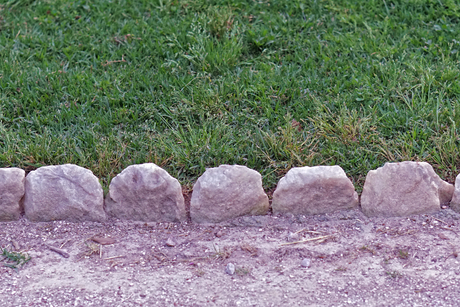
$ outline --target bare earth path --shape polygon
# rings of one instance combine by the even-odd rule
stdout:
[[[169,224],[110,221],[106,223],[86,223],[78,224],[63,222],[31,223],[23,219],[16,222],[0,223],[0,247],[13,251],[18,250],[31,256],[31,260],[17,271],[4,266],[0,267],[0,306],[458,306],[460,299],[460,270],[458,254],[460,247],[459,215],[448,208],[436,214],[401,218],[366,218],[359,210],[312,217],[246,217],[218,226],[199,226],[191,224]],[[115,243],[106,245],[97,244],[90,239],[95,236],[115,239]],[[224,271],[228,262],[236,265],[235,273],[231,276]],[[48,246],[60,248],[70,254],[68,259],[52,250]],[[310,267],[300,266],[303,259],[310,260]],[[295,243],[307,239],[312,241]],[[295,244],[282,245],[287,242]]]

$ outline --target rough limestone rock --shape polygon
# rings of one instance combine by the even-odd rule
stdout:
[[[103,221],[106,217],[103,207],[103,191],[98,179],[90,170],[71,164],[41,167],[27,175],[25,182],[25,187],[24,208],[26,217],[31,221],[40,222],[58,220],[63,220],[75,222],[88,221]]]
[[[192,222],[199,223],[217,223],[245,215],[262,215],[267,213],[269,208],[268,196],[263,191],[261,174],[244,166],[234,165],[221,165],[220,167],[207,169],[203,175],[198,179],[194,186],[191,201],[191,206],[190,210]]]
[[[450,206],[454,211],[459,212],[460,212],[460,174],[458,175],[457,176],[455,182],[455,187],[452,199],[450,205]]]
[[[439,176],[435,173],[431,165],[425,162],[414,162],[407,161],[399,163],[388,163],[376,170],[369,171],[363,189],[361,197],[361,204],[364,214],[368,216],[380,216],[384,217],[397,216],[403,216],[432,213],[438,211],[441,205],[447,203],[451,200],[454,189],[453,185],[441,180]]]
[[[107,214],[120,219],[129,220],[151,222],[180,222],[186,220],[185,204],[180,183],[163,169],[152,163],[146,163],[138,165],[132,165],[126,168],[111,181],[108,194],[106,198],[105,207]]]
[[[25,174],[24,170],[17,168],[0,168],[0,221],[4,221],[17,220],[20,216],[21,210],[20,206],[20,202],[24,194],[24,186]]]
[[[274,213],[291,213],[297,215],[309,215],[329,213],[335,211],[354,208],[358,206],[358,195],[351,181],[347,178],[346,174],[340,166],[318,166],[310,167],[306,166],[292,168],[279,182],[273,196],[272,208]]]

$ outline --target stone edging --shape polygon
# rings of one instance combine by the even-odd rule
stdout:
[[[0,221],[17,220],[23,212],[26,218],[35,222],[62,220],[77,222],[88,221],[104,221],[108,216],[124,220],[152,222],[181,222],[187,220],[184,200],[180,182],[152,162],[128,167],[111,180],[108,194],[104,200],[103,191],[98,179],[90,170],[71,164],[41,167],[25,176],[24,170],[17,168],[0,168]],[[457,175],[455,187],[441,179],[427,162],[405,162],[389,163],[367,174],[360,202],[353,185],[340,166],[295,167],[291,169],[279,182],[273,196],[271,210],[276,214],[310,215],[330,213],[340,210],[360,207],[365,215],[385,217],[432,213],[449,203],[453,210],[460,212],[460,181]],[[256,171],[240,165],[222,165],[208,170],[195,182],[190,204],[190,216],[193,223],[218,223],[241,216],[266,214],[270,211],[269,200],[262,187],[262,176]]]

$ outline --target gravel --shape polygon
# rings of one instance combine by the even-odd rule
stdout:
[[[367,218],[358,210],[318,216],[268,216],[255,219],[245,219],[214,226],[206,226],[190,224],[122,222],[114,219],[103,223],[71,223],[60,221],[45,223],[32,223],[24,219],[13,222],[0,223],[0,248],[29,255],[32,259],[17,270],[0,266],[0,306],[457,306],[460,299],[459,224],[460,215],[449,209],[444,209],[433,215],[424,215],[402,218]],[[327,235],[327,240],[316,240],[299,243],[288,241],[289,233],[297,233],[300,241]],[[70,255],[67,259],[47,246],[63,249]],[[93,237],[110,239],[102,242],[114,242],[104,245],[91,241]],[[174,238],[175,246],[166,246],[167,238]]]

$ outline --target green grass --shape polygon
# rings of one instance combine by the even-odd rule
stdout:
[[[3,0],[0,11],[0,167],[15,166],[30,170],[43,165],[73,163],[91,169],[101,180],[105,189],[112,178],[128,165],[149,162],[160,165],[186,185],[193,183],[206,169],[226,163],[245,165],[262,173],[265,187],[270,190],[291,166],[340,164],[361,190],[366,173],[386,162],[409,160],[430,162],[442,178],[453,181],[460,167],[459,142],[460,106],[460,4],[453,0],[362,1],[354,0],[279,1],[117,0],[84,1],[38,0]]]
[[[31,257],[26,254],[25,254],[18,252],[13,252],[6,250],[8,249],[3,249],[1,256],[3,257],[2,262],[3,260],[3,265],[12,269],[17,270],[22,267],[28,262],[31,260]]]

